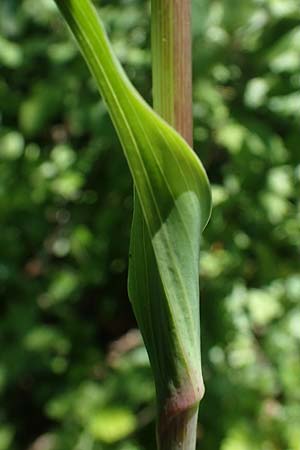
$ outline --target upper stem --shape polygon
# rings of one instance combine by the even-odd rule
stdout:
[[[154,109],[184,137],[192,147],[193,137],[192,100],[192,63],[191,40],[191,4],[190,0],[151,0],[152,9],[152,28],[151,32],[152,46],[153,93],[153,99]]]

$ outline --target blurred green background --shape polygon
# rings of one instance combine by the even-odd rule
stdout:
[[[0,126],[0,311],[0,450],[154,450],[155,403],[151,373],[126,293],[127,259],[132,208],[132,183],[113,127],[93,82],[52,0],[0,0]],[[199,417],[198,448],[202,450],[300,450],[300,155],[299,134],[300,104],[300,0],[193,0],[195,149],[201,156],[212,183],[214,206],[212,219],[204,234],[201,267],[201,290],[203,367],[206,390]],[[151,101],[151,69],[149,29],[149,2],[144,0],[104,0],[97,3],[116,51],[132,81],[146,98]]]

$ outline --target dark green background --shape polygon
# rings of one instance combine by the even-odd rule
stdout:
[[[127,258],[132,207],[132,183],[113,127],[85,66],[52,0],[0,0],[0,126],[0,303],[1,317],[0,340],[0,450],[154,450],[154,392],[150,370],[126,293]],[[300,450],[300,156],[299,133],[300,105],[300,0],[194,0],[193,4],[195,149],[201,157],[211,179],[214,202],[213,216],[204,234],[201,267],[201,290],[203,367],[206,389],[199,420],[199,450]],[[101,14],[116,51],[130,78],[144,96],[151,102],[151,77],[149,31],[149,3],[141,0],[101,1]]]

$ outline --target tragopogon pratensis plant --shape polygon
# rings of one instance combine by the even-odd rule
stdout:
[[[149,107],[133,87],[113,53],[102,24],[90,0],[55,0],[74,36],[95,80],[108,109],[123,148],[134,183],[134,212],[131,234],[128,289],[130,300],[148,352],[156,385],[158,411],[157,428],[157,442],[160,450],[194,450],[196,443],[196,428],[199,403],[203,395],[200,349],[199,301],[199,269],[200,237],[211,213],[211,197],[209,183],[201,162],[186,141],[165,121]],[[175,64],[177,58],[190,58],[182,52],[174,55],[175,39],[180,41],[181,36],[174,27],[180,18],[186,17],[187,9],[180,11],[180,2],[185,9],[189,2],[185,0],[152,0],[152,30],[154,81],[154,103],[157,110],[169,123],[181,131],[187,139],[191,141],[189,103],[186,111],[176,103],[176,90],[185,89],[175,69],[182,66]]]

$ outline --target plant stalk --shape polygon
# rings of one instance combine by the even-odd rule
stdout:
[[[180,133],[192,147],[193,141],[192,93],[192,56],[191,33],[191,0],[151,0],[151,30],[152,52],[153,100],[154,109],[171,125]],[[186,385],[186,392],[181,392],[181,406],[171,412],[167,405],[171,403],[176,404],[176,398],[165,399],[158,407],[157,440],[159,450],[195,450],[196,442],[198,410],[199,402],[203,395],[204,388],[202,386],[196,401],[194,396],[190,397],[190,387]]]
[[[192,95],[192,56],[191,33],[191,0],[151,0],[151,17],[152,64],[153,84],[153,105],[155,110],[184,137],[187,142],[192,146],[193,140]]]

